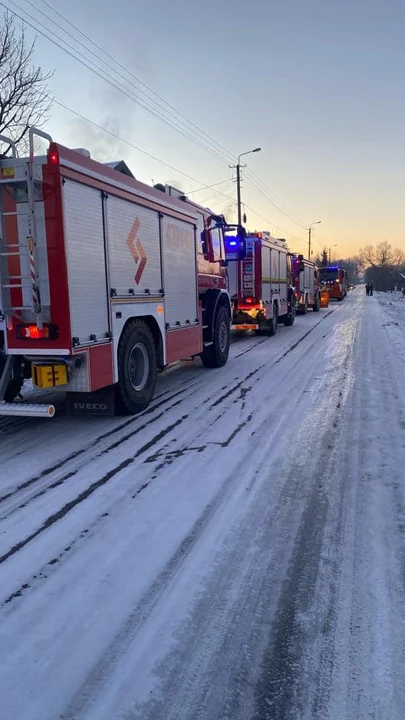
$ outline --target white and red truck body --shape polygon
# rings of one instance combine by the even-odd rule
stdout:
[[[292,286],[290,254],[284,240],[272,238],[269,232],[256,232],[246,234],[246,257],[229,267],[229,289],[232,305],[232,328],[236,330],[255,330],[256,332],[274,334],[277,329],[277,322],[281,321],[288,325],[292,325],[295,317],[295,300]]]
[[[91,393],[120,383],[120,342],[127,324],[141,319],[154,346],[150,360],[159,369],[177,360],[201,355],[209,367],[215,365],[215,359],[208,357],[214,351],[218,333],[215,324],[219,311],[222,319],[231,312],[227,281],[224,241],[227,229],[223,218],[213,220],[210,211],[171,194],[170,189],[162,186],[152,188],[117,170],[90,159],[89,154],[50,142],[47,156],[19,159],[15,157],[0,160],[1,265],[2,307],[6,323],[5,356],[24,359],[39,387],[51,387],[72,393]],[[221,365],[226,362],[230,337],[222,348]],[[226,340],[222,326],[222,346]]]
[[[305,315],[310,307],[316,312],[320,310],[320,292],[321,288],[318,269],[315,263],[304,258],[303,255],[293,254],[291,258],[293,283],[297,302],[297,311]]]

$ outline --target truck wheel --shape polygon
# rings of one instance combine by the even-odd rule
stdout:
[[[320,309],[320,299],[319,295],[318,295],[316,300],[313,306],[313,312],[318,312]]]
[[[228,360],[230,341],[230,321],[229,314],[225,307],[220,307],[216,315],[215,323],[213,333],[213,343],[204,349],[200,356],[203,364],[206,368],[216,368],[224,366]]]
[[[119,378],[116,388],[117,411],[121,414],[135,414],[145,409],[153,398],[157,374],[157,365],[155,344],[151,331],[144,321],[138,320],[127,325],[121,336],[118,349],[118,372]]]
[[[308,299],[306,296],[304,305],[302,305],[302,314],[305,315],[307,314],[308,310]]]
[[[283,322],[286,327],[289,327],[293,325],[295,320],[296,314],[296,306],[295,297],[293,296],[290,301],[287,315],[284,317]]]
[[[277,304],[274,304],[273,309],[273,317],[270,321],[269,319],[268,330],[268,336],[272,336],[276,335],[278,327],[278,311]]]

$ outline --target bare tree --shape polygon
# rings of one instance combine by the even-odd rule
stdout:
[[[328,253],[327,248],[323,248],[321,255],[318,256],[315,260],[316,264],[320,267],[324,267],[328,266],[329,262],[328,261]]]
[[[364,265],[381,268],[385,268],[398,267],[404,264],[405,260],[405,253],[401,250],[397,248],[394,248],[386,241],[379,243],[376,247],[369,245],[360,249],[359,253]]]
[[[359,254],[365,266],[374,266],[377,264],[376,257],[376,251],[373,245],[368,245],[359,249]]]
[[[7,12],[3,15],[3,21],[0,27],[0,133],[11,138],[22,150],[26,150],[27,133],[30,126],[41,126],[46,121],[52,102],[47,84],[52,74],[44,72],[40,66],[35,66],[33,59],[35,39],[30,45],[27,41],[23,24],[17,27],[15,16]],[[7,147],[3,155],[7,154]]]
[[[369,245],[360,250],[360,256],[366,268],[366,282],[372,282],[377,290],[389,290],[393,288],[399,279],[398,271],[402,270],[405,262],[405,253],[400,249],[394,248],[386,241],[379,243],[376,247]]]

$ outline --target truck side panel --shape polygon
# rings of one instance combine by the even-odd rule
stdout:
[[[110,330],[106,274],[106,263],[103,219],[102,196],[100,191],[70,180],[65,180],[63,187],[64,219],[65,223],[65,244],[67,260],[69,285],[69,296],[72,337],[76,337],[79,345],[88,345],[97,342],[105,342]]]
[[[287,300],[287,254],[284,252],[279,252],[279,273],[280,289],[280,293],[281,301],[286,302]]]
[[[271,303],[272,295],[272,251],[270,247],[263,244],[261,248],[261,264],[262,284],[261,297],[259,294],[257,299],[262,299],[265,304],[267,305]]]
[[[106,203],[107,211],[108,245],[109,251],[110,285],[117,297],[127,297],[132,295],[145,297],[145,295],[160,296],[162,292],[161,261],[159,215],[157,211],[145,207],[137,203],[109,195]]]
[[[165,301],[165,320],[167,328],[186,327],[198,323],[197,296],[197,284],[195,227],[191,222],[187,223],[178,219],[164,215],[161,221],[163,257],[163,266]]]

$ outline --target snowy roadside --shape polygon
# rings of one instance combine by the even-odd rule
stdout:
[[[396,351],[398,358],[405,362],[405,299],[399,291],[397,292],[381,292],[375,293],[375,296],[385,314],[385,319],[383,320],[382,327],[385,331],[391,346]]]

